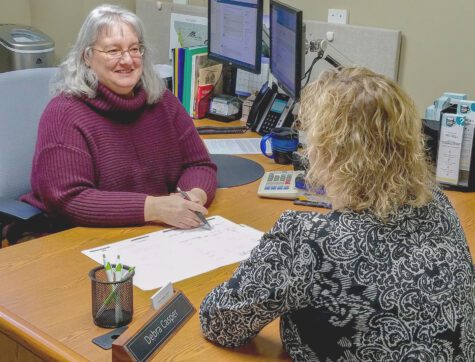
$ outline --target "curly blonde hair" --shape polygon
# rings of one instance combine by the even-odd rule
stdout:
[[[432,199],[431,189],[434,182],[433,168],[428,161],[420,118],[412,100],[396,83],[385,77],[362,67],[349,67],[324,72],[318,79],[306,87],[302,95],[299,113],[299,120],[307,138],[306,154],[309,160],[309,169],[307,175],[307,183],[312,186],[324,186],[328,195],[336,208],[349,208],[356,211],[369,210],[382,219],[386,218],[400,206],[407,204],[417,207],[424,205]]]

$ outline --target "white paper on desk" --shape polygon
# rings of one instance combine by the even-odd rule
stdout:
[[[452,114],[445,113],[442,117],[441,124],[441,131],[440,136],[436,170],[436,180],[440,182],[456,185],[458,184],[460,169],[460,164],[464,127],[464,117]]]
[[[210,154],[261,154],[260,145],[261,138],[235,138],[233,139],[205,139],[204,142]]]
[[[207,218],[213,229],[198,228],[189,230],[167,229],[95,248],[81,251],[82,253],[99,263],[102,263],[102,253],[112,262],[119,254],[123,264],[135,267],[134,285],[144,290],[152,290],[163,286],[170,281],[175,282],[233,263],[246,259],[253,247],[257,245],[263,233],[247,226],[236,224],[220,216]]]

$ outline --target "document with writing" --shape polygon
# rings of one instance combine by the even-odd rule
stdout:
[[[196,228],[187,230],[173,229],[167,229],[83,251],[81,252],[101,264],[103,253],[110,260],[115,260],[118,254],[125,265],[135,266],[134,285],[144,290],[152,290],[163,286],[170,282],[175,282],[233,263],[243,260],[249,256],[250,252],[258,243],[263,233],[247,226],[234,223],[220,216],[207,218],[213,229]]]

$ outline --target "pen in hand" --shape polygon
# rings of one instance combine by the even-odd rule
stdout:
[[[195,211],[194,212],[199,218],[203,224],[203,227],[209,230],[211,230],[211,226],[207,220],[201,212]],[[182,190],[178,187],[177,186],[177,190],[186,200],[191,201],[192,201],[188,194]]]

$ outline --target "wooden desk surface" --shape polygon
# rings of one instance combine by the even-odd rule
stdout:
[[[77,228],[0,250],[0,348],[2,359],[35,361],[40,359],[63,360],[78,360],[82,358],[95,361],[111,361],[111,350],[103,350],[91,343],[91,339],[108,331],[93,325],[91,313],[91,288],[87,272],[98,264],[82,254],[81,250],[87,249],[158,230],[158,225],[127,228]],[[206,341],[200,333],[198,312],[185,325],[159,352],[154,360],[261,361],[289,360],[281,345],[277,320],[270,324],[248,346],[231,350],[216,346]],[[300,210],[320,210],[294,205],[286,200],[262,199],[257,196],[258,181],[235,188],[218,190],[215,200],[209,210],[209,215],[220,215],[238,223],[243,223],[263,231],[268,230],[283,211],[289,208]],[[214,287],[228,278],[237,265],[231,265],[176,283],[175,287],[181,289],[198,310],[202,299]],[[475,193],[447,192],[460,217],[472,250],[472,257],[475,256],[475,204]],[[134,287],[134,321],[149,309],[149,298],[155,291],[146,292]],[[244,156],[259,161],[267,171],[281,167],[261,155]]]

